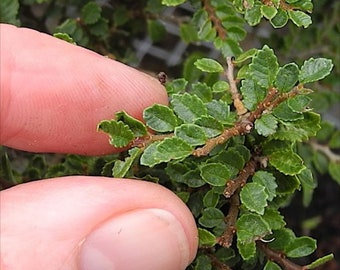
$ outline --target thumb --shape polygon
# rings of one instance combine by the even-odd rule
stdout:
[[[96,270],[107,269],[157,269],[167,270],[184,269],[195,257],[197,246],[197,233],[195,223],[190,212],[178,197],[161,186],[141,181],[123,179],[119,180],[100,177],[90,177],[77,176],[58,178],[28,183],[1,192],[1,213],[6,219],[1,218],[1,269],[72,269],[92,269]]]

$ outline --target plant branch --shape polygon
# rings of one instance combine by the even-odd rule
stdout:
[[[230,207],[227,215],[225,218],[226,228],[224,232],[217,240],[218,244],[224,247],[229,247],[232,245],[233,237],[236,231],[236,223],[239,211],[240,201],[239,194],[241,189],[246,183],[249,177],[254,174],[258,167],[258,163],[255,158],[251,158],[253,159],[249,160],[236,178],[228,181],[225,189],[223,194],[226,198],[230,198]]]
[[[138,147],[139,148],[143,148],[156,141],[160,141],[166,139],[164,138],[169,138],[175,135],[172,133],[168,133],[170,134],[155,134],[157,135],[151,134],[142,137],[138,137],[133,140],[133,142],[132,140],[128,146],[128,148]]]
[[[340,163],[340,155],[338,155],[334,153],[330,150],[329,146],[320,144],[318,143],[314,140],[313,140],[309,142],[311,146],[315,151],[319,151],[323,153],[331,162]]]
[[[234,179],[228,181],[226,185],[226,187],[223,193],[226,198],[231,198],[229,197],[233,196],[236,191],[237,190],[245,185],[249,177],[254,174],[258,166],[256,161],[254,159],[250,159],[247,163],[244,168],[240,171],[238,176]]]
[[[226,33],[225,27],[223,26],[221,21],[217,16],[215,12],[215,8],[212,6],[211,5],[210,0],[202,0],[202,4],[203,8],[207,11],[209,17],[212,22],[214,27],[216,30],[218,37],[222,39],[223,40],[225,39],[227,34]]]
[[[217,257],[212,254],[207,254],[207,256],[211,259],[212,263],[216,268],[216,269],[221,270],[232,270],[229,266],[220,261]]]
[[[265,254],[265,255],[268,259],[277,263],[284,269],[287,270],[304,270],[308,269],[304,266],[300,266],[294,263],[287,259],[283,253],[270,249],[267,244],[264,243],[259,240],[260,241],[256,241],[256,243],[257,247],[261,249]]]
[[[236,223],[239,211],[240,202],[239,195],[240,188],[236,193],[231,196],[230,203],[230,207],[227,215],[225,218],[226,228],[223,234],[217,239],[217,243],[222,246],[228,248],[232,245],[233,237],[236,231]]]
[[[227,60],[227,69],[226,74],[230,85],[230,89],[232,97],[233,103],[234,101],[234,106],[238,115],[242,115],[246,113],[247,111],[242,101],[241,100],[241,96],[238,91],[234,77],[234,65],[231,57],[227,57],[226,62]]]
[[[300,88],[304,86],[300,85],[293,88],[290,92],[284,93],[279,94],[278,90],[273,87],[270,88],[267,95],[263,101],[258,104],[256,109],[243,117],[242,117],[240,121],[235,123],[234,127],[224,130],[219,136],[209,139],[204,146],[198,148],[193,151],[193,155],[199,157],[208,155],[213,148],[217,145],[225,142],[234,136],[243,135],[251,132],[254,125],[255,120],[260,118],[265,111],[270,111],[281,103],[290,98],[296,96],[299,92]]]

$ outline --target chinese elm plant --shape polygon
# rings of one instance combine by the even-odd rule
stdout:
[[[188,205],[197,221],[200,248],[196,259],[190,267],[194,269],[231,269],[238,264],[248,270],[262,264],[265,269],[312,269],[331,259],[333,255],[328,255],[308,265],[300,266],[291,260],[309,255],[316,249],[316,240],[306,236],[298,237],[288,228],[279,209],[287,203],[295,191],[309,186],[313,181],[312,170],[304,165],[304,161],[297,151],[298,145],[316,135],[320,128],[320,116],[309,108],[311,89],[306,85],[323,79],[332,71],[332,61],[324,58],[309,58],[300,66],[293,62],[280,65],[273,50],[266,45],[259,49],[243,50],[239,43],[245,36],[244,24],[257,25],[264,17],[276,28],[284,26],[289,19],[298,26],[308,27],[312,22],[308,14],[312,9],[311,1],[204,1],[192,1],[196,11],[191,22],[181,27],[184,39],[194,39],[212,42],[225,58],[224,62],[204,57],[195,60],[192,67],[202,72],[201,78],[192,83],[182,77],[165,83],[163,73],[161,83],[166,85],[170,102],[169,106],[156,104],[143,110],[143,122],[133,118],[124,111],[117,112],[115,119],[101,121],[98,125],[98,130],[108,133],[112,146],[130,148],[123,159],[115,161],[111,176],[147,179],[158,182],[172,189]],[[186,1],[162,0],[163,4],[173,6]],[[204,82],[205,74],[219,74],[210,78],[208,83]],[[194,35],[189,30],[197,29]]]

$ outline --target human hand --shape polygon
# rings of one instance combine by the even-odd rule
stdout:
[[[197,232],[194,220],[190,212],[177,196],[159,185],[141,181],[100,177],[70,176],[27,183],[2,191],[0,197],[1,221],[1,269],[49,269],[89,269],[93,270],[110,269],[158,269],[167,270],[183,269],[194,259],[197,249]],[[154,103],[167,103],[167,96],[159,83],[148,76],[133,69],[84,49],[32,30],[1,24],[0,28],[1,38],[0,76],[1,88],[0,143],[13,148],[34,152],[72,153],[86,155],[95,155],[106,154],[117,150],[108,145],[107,135],[96,132],[96,126],[100,120],[112,118],[116,111],[124,110],[134,117],[141,117],[144,108]]]

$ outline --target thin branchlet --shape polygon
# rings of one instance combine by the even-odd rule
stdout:
[[[215,29],[219,38],[223,40],[226,38],[227,34],[225,27],[222,25],[222,21],[217,17],[215,9],[211,4],[211,1],[209,0],[202,0],[202,5],[203,7],[207,12],[210,19],[213,24],[213,26]]]
[[[268,259],[275,262],[280,265],[283,269],[288,270],[306,270],[307,268],[306,266],[302,266],[298,265],[286,258],[284,254],[281,252],[270,249],[269,246],[261,241],[256,241],[256,246],[263,251],[265,255],[267,258]]]
[[[223,233],[217,240],[218,244],[224,247],[229,248],[232,244],[234,235],[236,232],[236,222],[238,217],[240,202],[239,195],[239,191],[241,190],[239,190],[231,196],[230,201],[230,207],[227,215],[225,218],[226,227]]]
[[[241,96],[237,88],[236,82],[234,78],[234,65],[232,61],[232,57],[228,57],[226,58],[227,66],[226,75],[228,79],[230,87],[230,90],[235,109],[238,115],[242,115],[246,113],[247,111],[241,99]]]

